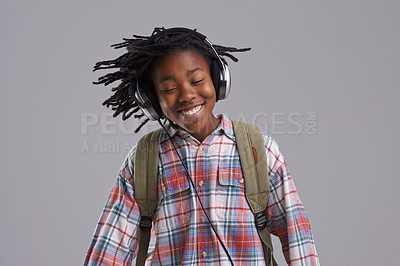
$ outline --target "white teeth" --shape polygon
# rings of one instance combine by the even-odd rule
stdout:
[[[202,106],[203,105],[199,105],[191,109],[186,110],[182,110],[181,113],[185,115],[194,115],[196,114],[201,110]]]

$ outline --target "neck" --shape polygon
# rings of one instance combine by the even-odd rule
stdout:
[[[212,115],[209,120],[206,127],[193,130],[193,128],[191,131],[185,128],[178,125],[172,121],[168,119],[169,123],[176,129],[182,129],[188,132],[201,143],[217,128],[221,121],[216,116]]]

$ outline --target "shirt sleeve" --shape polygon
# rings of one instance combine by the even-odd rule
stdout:
[[[138,239],[140,231],[138,226],[140,221],[140,215],[139,210],[134,198],[133,167],[133,161],[135,150],[135,146],[129,153],[119,172],[115,183],[112,189],[102,213],[87,253],[84,265],[131,265],[132,259],[136,257],[138,245]]]
[[[278,144],[268,135],[264,133],[265,144],[267,151],[267,158],[269,171],[270,185],[270,192],[267,210],[268,223],[267,227],[270,233],[279,237],[282,245],[282,249],[287,263],[292,266],[301,265],[320,265],[309,220],[305,212],[302,202],[301,202],[292,178],[288,172],[285,160],[280,151]]]

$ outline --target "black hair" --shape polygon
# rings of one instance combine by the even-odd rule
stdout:
[[[121,56],[113,60],[101,61],[95,64],[93,71],[104,69],[119,69],[115,72],[106,74],[98,78],[94,85],[103,84],[106,86],[116,81],[120,81],[119,85],[111,89],[114,93],[111,97],[104,101],[103,105],[111,107],[114,112],[113,117],[115,117],[122,113],[122,119],[126,120],[134,114],[135,118],[139,119],[143,117],[144,113],[136,114],[141,110],[131,95],[136,91],[137,78],[149,79],[153,65],[160,59],[176,51],[194,51],[199,53],[206,61],[210,66],[210,62],[215,59],[215,54],[209,46],[203,40],[198,37],[196,30],[191,30],[184,32],[175,32],[167,34],[162,34],[166,29],[162,27],[157,27],[153,31],[151,36],[145,36],[133,35],[133,38],[124,38],[123,42],[111,45],[114,49],[126,48],[127,52]],[[221,58],[224,63],[227,63],[223,57],[229,57],[233,61],[237,63],[238,59],[230,53],[232,52],[242,52],[250,50],[250,48],[244,48],[240,49],[232,47],[228,47],[217,45],[213,45],[213,47]],[[134,132],[137,133],[143,125],[147,123],[150,119],[145,119]]]

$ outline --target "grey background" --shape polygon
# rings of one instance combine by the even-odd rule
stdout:
[[[310,219],[322,265],[396,265],[399,245],[399,176],[397,168],[399,161],[399,59],[399,1],[246,1],[209,1],[193,2],[173,0],[167,1],[43,1],[2,1],[0,12],[1,121],[0,252],[0,265],[78,265],[82,263],[98,219],[126,153],[123,147],[132,143],[149,130],[156,128],[154,124],[145,128],[138,135],[126,133],[124,129],[134,129],[138,123],[131,120],[124,124],[109,117],[110,111],[99,104],[110,95],[108,89],[90,84],[102,73],[91,73],[95,61],[117,57],[122,51],[115,51],[108,46],[134,34],[148,35],[155,26],[184,26],[197,29],[218,44],[252,48],[251,52],[238,55],[240,63],[230,64],[233,77],[233,88],[229,99],[216,105],[216,113],[225,112],[233,119],[253,120],[272,135],[279,143]],[[307,134],[307,111],[316,113],[316,134]],[[109,148],[95,150],[94,145],[99,142],[121,146],[119,152]],[[90,127],[82,117],[89,115],[100,120]],[[283,262],[279,244],[275,241],[276,256]],[[290,121],[291,114],[295,114],[296,124]],[[89,150],[82,149],[87,143]]]

